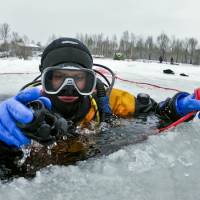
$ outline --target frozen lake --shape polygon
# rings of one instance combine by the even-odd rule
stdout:
[[[200,193],[200,179],[199,175],[200,163],[200,136],[199,132],[200,126],[199,119],[195,118],[194,121],[183,124],[172,130],[158,136],[150,136],[148,140],[134,145],[129,145],[111,154],[79,162],[77,165],[71,165],[66,167],[56,166],[50,166],[37,173],[36,177],[31,180],[21,178],[17,178],[8,183],[0,183],[0,199],[17,200],[30,199],[28,200],[45,199],[59,200],[63,199],[90,200],[98,199],[111,200],[124,199],[147,200],[178,200],[199,199]],[[200,87],[200,82],[199,78],[200,70],[200,66],[182,65],[170,65],[166,64],[124,61],[115,61],[107,59],[95,59],[96,63],[103,64],[109,67],[120,77],[131,81],[145,82],[165,87],[173,88],[189,92],[193,92],[194,88]],[[25,84],[33,79],[39,74],[38,71],[39,59],[27,61],[13,59],[11,60],[0,60],[0,99],[13,95]],[[175,91],[166,90],[146,85],[142,85],[116,80],[115,87],[125,89],[135,94],[142,92],[150,94],[155,100],[160,101],[175,94]],[[162,74],[162,70],[168,68],[172,69],[175,73],[175,75]],[[188,77],[183,77],[178,74],[183,73],[190,75]]]

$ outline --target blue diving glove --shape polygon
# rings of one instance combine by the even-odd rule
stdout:
[[[183,116],[193,111],[200,111],[200,100],[198,100],[195,98],[195,94],[191,94],[184,92],[182,93],[181,93],[177,96],[176,103],[176,110],[179,115]]]
[[[10,146],[21,147],[19,146],[25,145],[30,143],[30,139],[24,136],[24,135],[20,129],[16,126],[16,122],[23,123],[23,124],[30,123],[33,119],[33,114],[31,110],[27,107],[26,106],[27,103],[37,99],[38,100],[42,101],[42,102],[49,110],[51,107],[51,103],[49,99],[45,97],[41,97],[40,89],[36,88],[30,88],[32,89],[27,89],[20,92],[14,97],[11,98],[4,101],[0,104],[0,140]]]

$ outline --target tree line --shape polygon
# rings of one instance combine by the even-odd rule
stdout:
[[[193,37],[189,38],[181,39],[174,36],[170,37],[164,32],[159,35],[155,38],[152,36],[143,37],[135,35],[135,34],[128,31],[124,31],[119,39],[117,37],[115,34],[111,37],[106,36],[102,33],[98,34],[82,34],[80,33],[76,35],[76,38],[80,40],[86,44],[89,48],[93,55],[104,56],[104,57],[113,58],[114,54],[119,52],[123,54],[126,59],[130,59],[134,60],[139,59],[158,60],[160,57],[165,61],[169,61],[173,58],[174,62],[183,63],[196,64],[200,64],[200,50],[198,47],[198,43],[197,39]],[[40,42],[35,42],[31,40],[25,35],[21,36],[16,32],[11,32],[10,24],[4,23],[0,25],[0,40],[2,41],[0,44],[0,53],[3,52],[8,54],[8,56],[16,56],[20,57],[25,58],[32,55],[30,48],[26,48],[27,43],[37,44],[37,46],[41,47],[41,51],[44,47]],[[53,33],[48,39],[47,44],[53,40],[57,38]]]
[[[200,64],[200,49],[198,49],[198,42],[196,38],[190,37],[192,38],[179,39],[174,36],[170,37],[166,33],[161,33],[158,37],[154,38],[153,36],[149,36],[145,38],[140,36],[136,36],[134,33],[130,33],[126,30],[118,40],[116,35],[114,35],[110,38],[102,34],[77,34],[77,38],[84,42],[89,48],[94,55],[101,55],[112,58],[114,53],[119,52],[124,54],[125,58],[134,60],[139,59],[157,60],[161,57],[165,61],[170,61],[172,58],[174,62],[193,64]]]

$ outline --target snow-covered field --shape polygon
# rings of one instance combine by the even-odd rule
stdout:
[[[191,200],[200,198],[200,178],[199,174],[200,164],[200,158],[199,154],[200,150],[200,121],[196,117],[193,122],[186,123],[181,125],[175,129],[158,136],[151,136],[147,141],[134,145],[130,145],[116,152],[109,155],[94,159],[83,161],[74,166],[63,167],[57,166],[50,167],[39,172],[35,178],[31,180],[19,178],[7,184],[0,183],[0,199],[20,200],[27,199],[54,199],[59,200],[64,199],[89,200],[100,199],[105,200],[110,199],[159,200]],[[95,62],[108,66],[120,77],[129,80],[154,84],[164,87],[173,88],[189,92],[193,92],[194,88],[200,87],[200,82],[199,78],[200,70],[200,66],[182,65],[178,65],[174,66],[166,64],[124,61],[115,61],[107,59],[96,59]],[[39,74],[38,71],[39,59],[27,61],[14,59],[12,60],[0,60],[0,96],[11,95],[15,94],[22,86],[33,79]],[[175,94],[175,91],[166,90],[146,85],[142,85],[116,80],[116,87],[125,89],[135,94],[139,92],[144,92],[150,94],[155,100],[159,101]],[[162,70],[168,68],[172,69],[175,73],[175,75],[162,74]],[[178,74],[183,73],[190,75],[188,77],[183,77]],[[19,72],[24,74],[14,74]]]

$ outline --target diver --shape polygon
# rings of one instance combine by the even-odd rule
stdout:
[[[102,122],[111,123],[119,118],[125,118],[136,117],[142,115],[154,114],[158,116],[167,123],[171,123],[177,120],[191,112],[200,110],[200,101],[195,99],[195,94],[191,94],[184,92],[180,92],[173,96],[159,103],[155,101],[147,94],[140,93],[136,96],[120,89],[113,88],[113,83],[105,83],[101,78],[97,77],[98,72],[93,69],[93,59],[91,53],[85,45],[77,39],[69,38],[60,38],[55,40],[47,46],[43,52],[39,69],[41,73],[41,80],[35,79],[32,83],[28,84],[15,96],[4,101],[0,105],[0,143],[13,149],[20,148],[24,145],[31,145],[31,139],[35,139],[42,142],[42,138],[49,139],[55,138],[59,135],[66,134],[66,138],[73,136],[73,128],[70,126],[80,126],[84,127],[93,120],[98,124]],[[42,88],[36,87],[41,84]],[[28,86],[33,86],[30,88],[24,88]],[[34,132],[38,133],[34,136]]]

